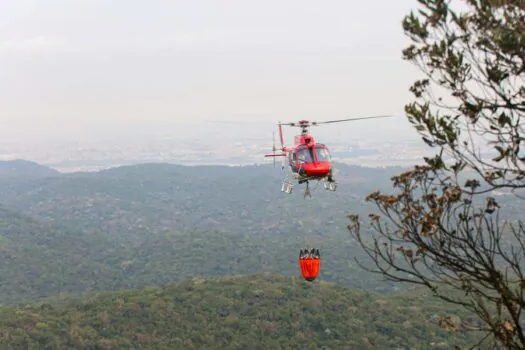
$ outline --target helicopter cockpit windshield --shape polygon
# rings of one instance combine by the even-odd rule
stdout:
[[[317,147],[315,148],[317,156],[317,160],[320,162],[325,162],[330,161],[330,155],[329,150],[323,147]]]
[[[297,154],[297,158],[299,162],[300,163],[310,163],[314,162],[312,153],[310,149],[303,148],[303,149],[298,150]]]

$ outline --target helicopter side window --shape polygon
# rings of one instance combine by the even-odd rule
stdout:
[[[324,162],[326,161],[330,161],[330,156],[329,151],[325,148],[316,148],[317,157],[318,161]]]

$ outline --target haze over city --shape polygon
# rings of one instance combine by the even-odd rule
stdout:
[[[397,115],[396,119],[362,121],[314,128],[312,132],[335,151],[358,147],[376,149],[384,153],[396,142],[399,157],[406,150],[408,159],[420,154],[421,146],[411,146],[419,137],[403,116],[403,106],[412,99],[408,87],[420,74],[417,69],[401,59],[401,51],[408,43],[402,32],[401,19],[412,7],[412,1],[381,1],[381,7],[377,2],[335,1],[328,3],[309,1],[173,1],[83,1],[66,2],[51,0],[45,2],[25,1],[0,3],[0,64],[5,68],[0,71],[1,136],[1,159],[24,158],[52,165],[67,161],[103,161],[108,164],[132,161],[163,160],[177,162],[187,152],[208,154],[199,156],[199,161],[227,158],[228,154],[241,157],[231,162],[264,162],[263,153],[269,151],[276,121],[323,120],[390,114]],[[254,124],[222,124],[209,121],[231,121],[258,122]],[[289,144],[297,130],[288,128],[284,133]],[[380,158],[391,161],[396,157],[386,153]]]

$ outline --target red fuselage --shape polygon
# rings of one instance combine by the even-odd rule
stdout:
[[[293,149],[289,150],[289,164],[291,167],[293,172],[297,173],[302,176],[310,178],[322,178],[328,175],[332,166],[328,148],[322,144],[312,144],[314,143],[308,145],[300,144]]]
[[[306,173],[307,178],[308,177],[323,177],[327,176],[329,172],[331,167],[331,163],[329,162],[321,162],[317,163],[309,163],[303,164],[303,167]]]

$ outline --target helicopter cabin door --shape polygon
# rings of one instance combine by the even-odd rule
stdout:
[[[297,161],[297,155],[296,151],[292,151],[294,152],[290,152],[288,157],[289,159],[289,164],[291,168],[292,172],[296,173],[298,172]]]

